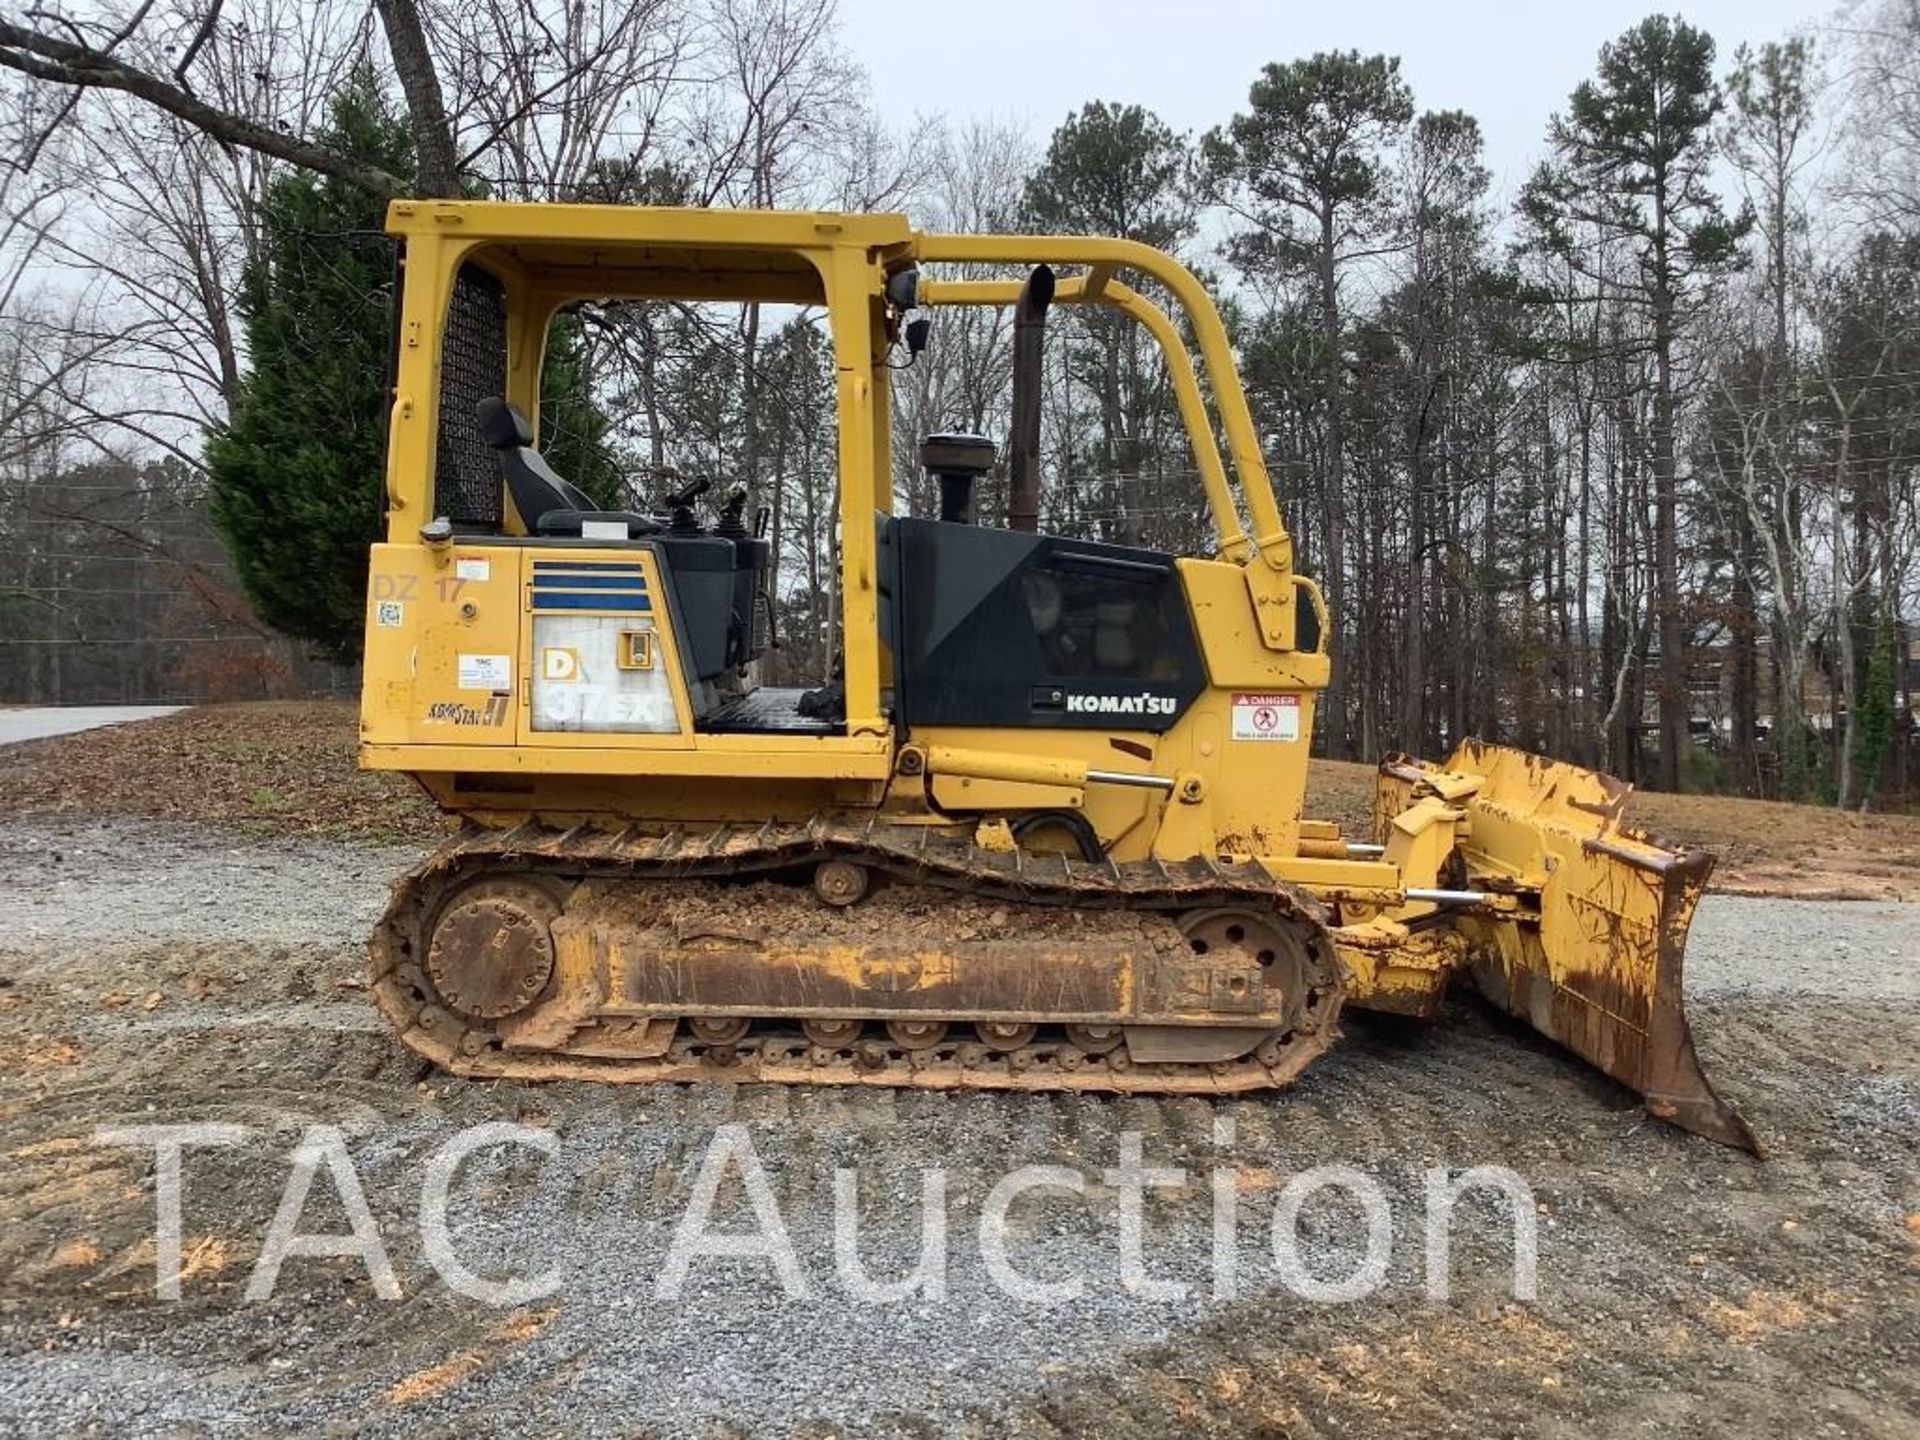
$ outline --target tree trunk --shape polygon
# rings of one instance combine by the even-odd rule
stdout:
[[[1333,635],[1328,638],[1332,664],[1323,717],[1326,752],[1333,758],[1351,758],[1348,723],[1349,667],[1339,640],[1347,633],[1344,574],[1345,533],[1342,513],[1346,496],[1343,372],[1340,353],[1341,325],[1337,289],[1337,242],[1331,203],[1321,213],[1318,265],[1322,354],[1322,401],[1326,430],[1326,529],[1328,552],[1325,558],[1326,595]]]
[[[1409,561],[1406,574],[1403,661],[1404,699],[1402,709],[1401,742],[1409,753],[1422,754],[1426,743],[1426,657],[1425,653],[1426,489],[1424,446],[1416,434],[1411,467],[1409,505]]]
[[[742,475],[738,478],[748,491],[747,513],[749,517],[757,512],[761,497],[760,471],[761,429],[759,421],[759,340],[761,308],[757,302],[749,302],[743,306],[742,325],[742,383],[741,387]]]
[[[400,85],[407,103],[416,153],[416,191],[429,198],[459,198],[460,192],[452,135],[445,109],[440,83],[415,0],[375,0]]]
[[[1730,644],[1732,662],[1730,720],[1730,747],[1735,760],[1742,790],[1752,795],[1760,792],[1756,740],[1758,706],[1757,693],[1759,671],[1757,642],[1758,622],[1752,576],[1748,527],[1743,513],[1733,515],[1733,570],[1730,598],[1731,611]]]
[[[1657,220],[1654,337],[1656,373],[1652,428],[1655,493],[1655,602],[1660,650],[1658,685],[1659,745],[1659,789],[1678,791],[1690,719],[1685,622],[1680,603],[1677,528],[1677,485],[1674,422],[1674,383],[1672,357],[1674,338],[1674,304],[1666,255],[1664,197],[1656,195]]]

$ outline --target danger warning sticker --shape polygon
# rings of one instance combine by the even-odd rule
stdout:
[[[1266,694],[1234,693],[1231,706],[1231,735],[1234,740],[1277,741],[1294,741],[1300,739],[1300,696],[1293,694]]]

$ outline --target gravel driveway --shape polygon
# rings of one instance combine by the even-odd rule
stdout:
[[[718,1087],[635,1089],[466,1083],[425,1071],[386,1037],[361,988],[362,940],[414,848],[249,840],[231,832],[152,822],[5,818],[0,828],[0,1246],[0,1430],[24,1433],[252,1433],[339,1428],[398,1434],[519,1433],[1072,1436],[1777,1432],[1787,1403],[1798,1434],[1913,1436],[1920,1414],[1920,906],[1707,898],[1689,950],[1689,999],[1707,1068],[1771,1146],[1765,1164],[1647,1122],[1632,1097],[1470,1000],[1433,1028],[1352,1021],[1345,1042],[1289,1093],[1230,1102]],[[1329,1162],[1355,1166],[1385,1197],[1394,1230],[1384,1285],[1352,1303],[1313,1303],[1278,1274],[1267,1223],[1290,1175]],[[288,1258],[271,1300],[242,1298],[304,1131],[338,1125],[396,1275],[399,1299],[379,1299],[359,1258]],[[798,1266],[799,1294],[763,1259],[700,1259],[677,1298],[662,1297],[663,1268],[720,1126],[744,1125]],[[473,1271],[554,1275],[555,1293],[505,1308],[463,1297],[442,1281],[417,1225],[426,1162],[465,1126],[505,1120],[552,1137],[553,1156],[506,1148],[470,1160],[452,1189],[453,1239]],[[1502,1204],[1469,1199],[1456,1214],[1452,1299],[1430,1301],[1419,1229],[1428,1170],[1506,1165],[1531,1187],[1539,1247],[1537,1300],[1511,1296],[1512,1228]],[[193,1122],[247,1126],[242,1144],[187,1155],[181,1301],[154,1298],[152,1154],[94,1144],[95,1126]],[[859,1259],[872,1277],[902,1276],[920,1259],[924,1177],[942,1172],[951,1223],[945,1297],[862,1302],[836,1270],[836,1171],[856,1174]],[[994,1183],[1020,1164],[1078,1172],[1084,1192],[1035,1194],[1010,1213],[1007,1256],[1023,1276],[1084,1281],[1080,1295],[1053,1304],[1010,1297],[988,1270],[976,1235]],[[1185,1168],[1189,1181],[1145,1200],[1149,1278],[1185,1284],[1177,1296],[1128,1285],[1117,1260],[1120,1149],[1133,1133],[1149,1166]],[[1300,1212],[1297,1253],[1319,1277],[1351,1271],[1362,1252],[1353,1202],[1325,1194]],[[765,1232],[735,1165],[715,1204],[715,1228]],[[1232,1174],[1242,1220],[1233,1246],[1215,1251],[1211,1169]],[[348,1218],[322,1168],[299,1228],[344,1234]],[[1233,1293],[1218,1293],[1222,1253],[1237,1270]]]

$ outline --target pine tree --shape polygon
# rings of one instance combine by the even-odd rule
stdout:
[[[539,445],[551,467],[606,509],[626,508],[635,498],[626,495],[624,462],[610,441],[611,419],[592,398],[590,351],[576,318],[562,313],[550,323],[542,369]]]
[[[1268,63],[1249,89],[1248,109],[1202,138],[1201,151],[1209,183],[1231,211],[1253,227],[1229,242],[1229,255],[1253,278],[1298,275],[1310,276],[1318,311],[1318,427],[1322,433],[1320,505],[1323,581],[1336,626],[1334,670],[1319,714],[1328,754],[1351,759],[1349,732],[1352,648],[1341,643],[1349,623],[1346,585],[1348,540],[1343,516],[1348,497],[1347,363],[1344,348],[1348,316],[1340,282],[1351,263],[1377,248],[1391,222],[1386,152],[1398,142],[1413,115],[1413,100],[1395,57],[1347,52],[1322,53],[1284,65]]]
[[[1206,544],[1207,530],[1190,503],[1192,479],[1171,472],[1191,467],[1191,452],[1173,405],[1172,389],[1157,347],[1132,318],[1099,306],[1074,307],[1056,323],[1071,337],[1055,358],[1063,358],[1096,403],[1098,445],[1087,473],[1072,478],[1104,516],[1095,533],[1122,543],[1194,548]],[[1182,186],[1190,155],[1184,138],[1141,106],[1091,102],[1053,133],[1042,163],[1026,182],[1022,210],[1028,227],[1044,233],[1091,234],[1136,240],[1172,252],[1192,236],[1197,210]]]
[[[1702,293],[1713,278],[1745,263],[1740,243],[1753,222],[1750,212],[1729,218],[1708,182],[1714,151],[1713,124],[1724,99],[1713,74],[1714,44],[1711,36],[1676,18],[1655,14],[1601,49],[1596,79],[1581,83],[1550,128],[1557,163],[1541,168],[1522,197],[1522,210],[1565,259],[1583,263],[1573,233],[1582,225],[1596,225],[1633,251],[1650,328],[1655,369],[1651,437],[1654,490],[1655,601],[1660,654],[1660,788],[1678,789],[1691,718],[1686,656],[1688,628],[1679,579],[1676,350],[1699,310]]]
[[[210,434],[206,450],[214,519],[248,596],[262,620],[335,660],[351,661],[360,649],[369,544],[377,537],[385,434],[392,248],[382,234],[384,200],[343,180],[289,170],[271,182],[263,205],[258,251],[243,276],[239,307],[246,327],[249,361],[227,423]],[[411,174],[411,144],[406,124],[387,105],[369,68],[355,71],[334,99],[321,144],[398,175]]]
[[[239,308],[246,327],[249,364],[225,425],[210,432],[206,449],[214,519],[248,597],[262,620],[337,662],[357,660],[361,646],[369,546],[378,538],[386,434],[393,248],[383,233],[386,200],[346,180],[291,170],[272,181],[263,205],[257,254],[243,274]],[[608,440],[609,420],[591,400],[586,348],[576,320],[562,315],[550,327],[542,385],[541,440],[553,466],[607,507],[624,505],[619,464]],[[370,68],[361,67],[336,94],[320,144],[403,178],[413,173],[413,143],[406,121],[390,106]]]

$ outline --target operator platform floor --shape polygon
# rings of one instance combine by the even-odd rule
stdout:
[[[749,733],[821,736],[841,733],[844,727],[839,723],[802,714],[798,706],[807,689],[762,686],[722,706],[704,720],[698,728],[708,733]]]

